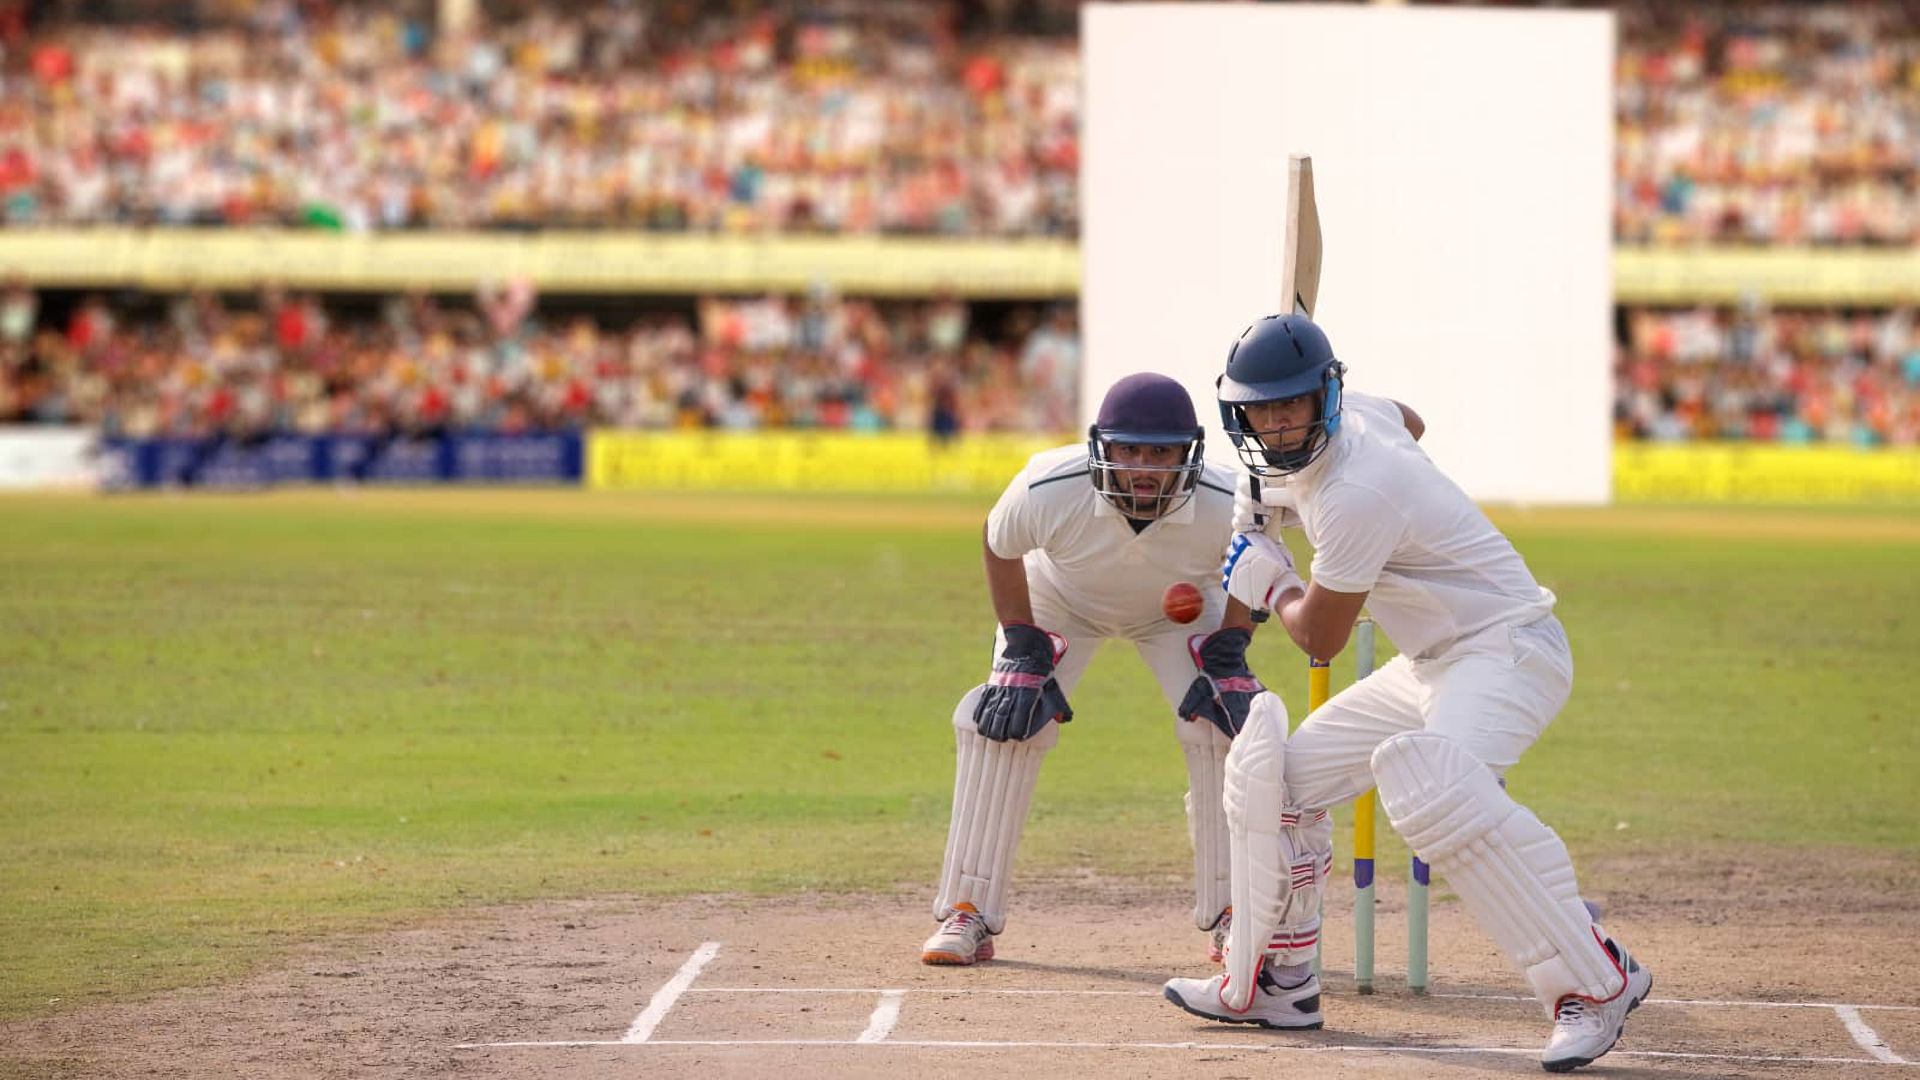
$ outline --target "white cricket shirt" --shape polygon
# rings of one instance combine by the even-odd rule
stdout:
[[[1347,393],[1337,433],[1320,459],[1288,478],[1282,490],[1298,512],[1306,536],[1314,550],[1310,577],[1324,588],[1343,593],[1369,592],[1368,611],[1401,651],[1419,660],[1441,655],[1457,640],[1497,624],[1524,625],[1550,614],[1556,597],[1538,584],[1512,544],[1458,486],[1434,465],[1406,428],[1398,406],[1386,398]]]
[[[1173,513],[1154,521],[1137,535],[1123,514],[1096,491],[1089,473],[1088,449],[1083,442],[1037,453],[1007,487],[988,516],[986,534],[991,551],[1003,558],[1024,558],[1029,583],[1049,587],[1074,614],[1106,636],[1128,638],[1167,629],[1160,605],[1164,589],[1175,581],[1190,581],[1208,595],[1220,593],[1220,568],[1231,534],[1234,472],[1207,462],[1193,498]]]

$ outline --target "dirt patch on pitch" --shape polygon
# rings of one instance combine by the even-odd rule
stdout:
[[[1327,1031],[1293,1034],[1207,1023],[1176,1010],[1157,995],[1165,977],[1209,970],[1178,890],[1089,877],[1028,883],[994,962],[963,970],[920,966],[916,946],[931,927],[919,893],[861,897],[652,899],[608,898],[485,911],[371,938],[332,941],[306,949],[294,962],[237,984],[0,1026],[0,1077],[361,1077],[904,1076],[1248,1076],[1280,1070],[1296,1076],[1537,1076],[1533,1055],[1547,1026],[1502,957],[1439,886],[1432,919],[1433,997],[1406,992],[1400,883],[1382,882],[1378,995],[1352,993],[1350,905],[1342,892],[1329,903]],[[1655,971],[1654,1001],[1636,1014],[1619,1049],[1590,1071],[1599,1076],[1904,1076],[1888,1059],[1920,1060],[1920,858],[1800,853],[1766,865],[1728,857],[1597,862],[1585,868],[1586,893],[1606,905],[1609,924]],[[648,1008],[662,989],[680,985],[670,1007]],[[1810,1002],[1901,1007],[1848,1012]],[[620,1045],[637,1027],[647,1042]]]

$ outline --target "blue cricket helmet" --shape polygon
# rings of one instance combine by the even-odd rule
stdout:
[[[1320,457],[1339,428],[1345,367],[1335,356],[1325,333],[1306,316],[1288,314],[1265,317],[1246,328],[1230,349],[1225,370],[1216,384],[1223,427],[1245,465],[1254,475],[1269,476],[1297,472]],[[1256,430],[1244,410],[1247,405],[1286,400],[1308,394],[1318,394],[1316,419],[1308,426],[1307,438],[1299,447],[1283,450],[1276,447],[1287,428]]]
[[[1176,381],[1162,374],[1143,372],[1123,377],[1108,390],[1088,435],[1090,476],[1098,493],[1125,515],[1136,520],[1152,520],[1174,512],[1192,498],[1204,467],[1203,445],[1204,429],[1199,425],[1190,394]],[[1114,460],[1112,448],[1118,445],[1185,446],[1180,464],[1173,466],[1126,465]],[[1123,470],[1135,474],[1172,474],[1172,483],[1163,485],[1157,496],[1141,497],[1121,485],[1118,473]]]

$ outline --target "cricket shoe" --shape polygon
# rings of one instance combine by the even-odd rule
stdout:
[[[1228,977],[1225,972],[1208,979],[1175,978],[1165,982],[1163,993],[1167,1000],[1193,1015],[1228,1023],[1253,1024],[1268,1028],[1291,1030],[1316,1030],[1325,1026],[1320,1007],[1321,986],[1317,977],[1310,975],[1305,982],[1290,988],[1281,988],[1263,963],[1259,970],[1255,992],[1246,1009],[1236,1012],[1225,1004],[1221,994]]]
[[[940,929],[923,944],[922,962],[931,965],[969,965],[994,958],[993,934],[972,903],[960,902],[943,922]]]
[[[1610,1051],[1622,1035],[1626,1018],[1646,997],[1652,985],[1651,972],[1608,937],[1602,943],[1625,976],[1625,985],[1619,993],[1602,1002],[1575,995],[1564,995],[1556,1004],[1554,1030],[1541,1058],[1542,1068],[1550,1072],[1565,1072],[1589,1064]]]
[[[1209,933],[1208,957],[1212,963],[1224,963],[1232,918],[1232,909],[1230,905],[1222,911]]]

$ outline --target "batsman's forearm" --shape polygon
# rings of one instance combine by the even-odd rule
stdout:
[[[996,617],[1002,624],[1012,622],[1033,624],[1031,601],[1023,559],[1007,559],[997,556],[987,542],[983,528],[983,559],[990,598]]]
[[[1287,589],[1275,609],[1289,635],[1302,650],[1315,660],[1330,661],[1344,649],[1352,633],[1355,622],[1362,614],[1369,592],[1334,592],[1312,583],[1300,592],[1297,582]]]
[[[1311,658],[1324,660],[1331,658],[1319,656],[1314,650],[1313,644],[1308,635],[1305,614],[1305,590],[1297,588],[1286,591],[1275,603],[1273,612],[1296,645]]]

